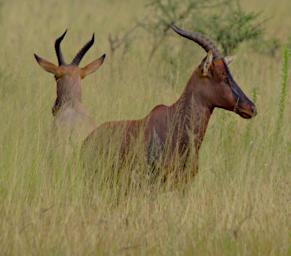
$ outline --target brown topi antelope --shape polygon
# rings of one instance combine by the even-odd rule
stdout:
[[[227,65],[227,59],[220,55],[214,44],[206,37],[198,33],[189,33],[173,25],[172,29],[181,36],[193,41],[199,45],[207,52],[207,56],[203,59],[200,65],[195,69],[179,99],[173,104],[169,106],[161,105],[156,106],[145,118],[139,120],[121,121],[116,121],[105,123],[94,130],[85,140],[82,148],[86,155],[91,154],[91,159],[98,158],[97,152],[100,148],[110,144],[111,135],[104,139],[104,134],[121,133],[120,137],[120,150],[119,154],[122,160],[126,157],[140,133],[144,144],[146,163],[155,168],[155,162],[161,161],[163,168],[159,169],[162,172],[163,180],[171,177],[175,179],[182,177],[186,174],[180,171],[185,169],[186,164],[191,166],[191,173],[188,172],[187,177],[191,177],[196,174],[198,167],[198,152],[204,137],[210,117],[215,108],[220,108],[234,112],[244,118],[248,119],[253,117],[257,114],[255,105],[243,92],[239,87],[233,78]],[[171,169],[177,156],[179,160],[179,168]]]
[[[63,57],[60,45],[67,32],[67,29],[55,42],[55,49],[59,66],[56,65],[34,54],[36,60],[41,67],[46,71],[54,74],[57,85],[57,96],[52,111],[54,118],[54,129],[63,132],[67,135],[80,136],[78,140],[82,141],[86,136],[96,128],[95,123],[88,115],[81,101],[81,79],[85,78],[89,74],[95,72],[103,63],[105,58],[105,54],[84,67],[80,69],[78,66],[84,56],[94,43],[94,33],[92,39],[83,46],[76,55],[70,64],[66,64]]]

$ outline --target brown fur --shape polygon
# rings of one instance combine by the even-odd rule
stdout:
[[[98,127],[88,136],[83,145],[83,152],[88,160],[94,163],[93,159],[98,159],[100,151],[107,152],[109,146],[116,143],[119,156],[122,162],[131,151],[135,151],[135,144],[142,143],[145,153],[145,157],[148,164],[152,167],[157,167],[157,165],[164,168],[157,168],[162,172],[161,176],[167,178],[170,176],[175,178],[184,176],[184,170],[187,164],[192,165],[192,171],[190,176],[194,176],[198,168],[198,153],[205,134],[210,117],[216,107],[235,112],[244,118],[250,118],[256,115],[256,110],[255,106],[242,91],[233,79],[226,63],[228,61],[221,56],[215,46],[209,39],[198,33],[190,33],[185,31],[173,25],[172,29],[181,36],[197,43],[207,52],[207,56],[203,59],[201,63],[194,71],[188,82],[186,87],[180,98],[173,104],[169,106],[161,105],[155,107],[145,118],[138,120],[123,121],[106,123]]]
[[[83,145],[83,150],[88,154],[93,154],[92,158],[98,158],[98,147],[105,147],[110,144],[111,138],[117,138],[113,136],[103,137],[107,133],[118,133],[120,137],[120,156],[123,160],[134,144],[137,139],[139,134],[142,133],[144,147],[148,164],[152,166],[158,161],[162,161],[163,167],[171,167],[176,156],[178,156],[180,161],[180,171],[184,169],[188,160],[191,159],[192,171],[192,175],[196,174],[198,166],[198,153],[205,134],[210,117],[215,107],[223,108],[230,111],[233,111],[245,118],[250,118],[256,115],[255,106],[244,94],[233,80],[223,59],[214,60],[209,67],[206,77],[203,69],[206,59],[204,59],[200,65],[193,73],[179,99],[173,104],[169,106],[161,105],[156,106],[145,118],[138,120],[120,121],[104,123],[96,129],[88,136]],[[239,101],[234,94],[233,89],[239,94]]]
[[[93,44],[94,42],[94,34],[90,41],[81,49],[73,60],[71,64],[65,64],[60,48],[60,44],[66,33],[66,31],[61,37],[57,39],[55,44],[57,56],[59,61],[59,67],[35,54],[35,57],[39,65],[46,71],[55,75],[57,86],[57,96],[52,111],[54,118],[53,126],[58,135],[60,135],[60,139],[64,139],[66,137],[72,138],[76,141],[81,141],[96,127],[94,121],[90,118],[81,101],[81,80],[89,74],[96,71],[103,63],[106,55],[103,55],[86,66],[80,69],[78,65],[84,55]]]

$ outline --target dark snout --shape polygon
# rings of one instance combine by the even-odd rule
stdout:
[[[239,103],[237,109],[234,111],[238,114],[243,118],[248,119],[255,117],[257,115],[257,111],[256,107],[254,103],[250,101],[245,102]]]

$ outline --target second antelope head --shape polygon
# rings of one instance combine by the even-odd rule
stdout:
[[[190,84],[197,85],[194,90],[196,94],[200,97],[201,101],[211,109],[217,107],[232,111],[247,119],[254,117],[257,113],[255,105],[244,93],[240,88],[233,78],[228,67],[230,60],[230,58],[222,56],[219,52],[214,43],[204,36],[197,32],[191,33],[185,31],[173,25],[172,28],[176,33],[183,37],[195,42],[203,48],[207,52],[207,56],[202,61],[198,68],[194,72],[194,74],[190,80]],[[192,79],[196,80],[191,82]]]
[[[36,54],[34,54],[36,60],[41,67],[46,71],[50,73],[54,74],[56,80],[57,86],[57,97],[54,105],[52,111],[55,116],[62,105],[68,102],[72,102],[72,103],[81,101],[81,80],[89,74],[95,72],[103,63],[106,55],[104,54],[100,57],[84,67],[80,69],[79,65],[86,52],[90,49],[94,42],[94,33],[92,39],[85,44],[79,51],[73,59],[71,63],[67,64],[64,60],[60,45],[67,32],[67,29],[60,37],[56,39],[55,44],[55,49],[58,61],[58,66],[40,57]]]

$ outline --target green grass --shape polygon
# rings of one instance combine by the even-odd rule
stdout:
[[[221,110],[215,110],[201,148],[199,173],[192,182],[183,189],[169,190],[161,188],[151,189],[145,185],[140,189],[125,190],[126,185],[114,183],[109,186],[97,178],[91,184],[76,156],[65,156],[52,146],[51,127],[51,107],[55,98],[55,83],[53,77],[41,70],[33,58],[34,52],[56,63],[53,47],[54,39],[68,27],[69,31],[62,45],[65,57],[69,59],[90,37],[92,32],[96,33],[96,43],[84,59],[83,65],[109,50],[107,35],[131,26],[135,19],[145,11],[143,1],[60,1],[14,1],[3,2],[0,29],[1,39],[0,88],[0,246],[2,255],[276,255],[290,255],[290,205],[291,135],[290,80],[285,79],[288,70],[282,75],[283,64],[281,59],[258,55],[245,45],[239,51],[236,60],[231,67],[233,75],[246,94],[255,98],[259,115],[251,120],[244,120],[232,113]],[[83,101],[89,112],[98,124],[110,120],[141,118],[157,104],[172,104],[182,91],[192,71],[199,63],[204,55],[203,51],[189,42],[182,43],[183,38],[173,37],[170,45],[161,47],[152,62],[148,64],[149,42],[143,33],[125,56],[117,54],[113,60],[109,55],[99,72],[82,81]],[[246,9],[258,11],[266,7],[266,16],[273,14],[274,18],[267,23],[267,33],[277,35],[284,41],[289,37],[291,20],[289,13],[291,6],[289,0],[247,1],[242,4]],[[99,162],[103,167],[103,173],[110,172],[110,164],[103,159]],[[279,146],[273,139],[279,126],[281,139]],[[130,171],[134,165],[129,163],[122,171]],[[181,55],[177,56],[176,47],[184,47]],[[133,169],[137,173],[144,173],[141,167]]]
[[[279,112],[278,116],[277,125],[276,139],[278,139],[278,136],[280,136],[282,125],[283,127],[284,115],[284,114],[286,106],[286,100],[288,92],[288,87],[289,67],[289,49],[286,47],[284,50],[283,55],[281,81],[281,89],[279,101],[279,108],[278,112]]]

